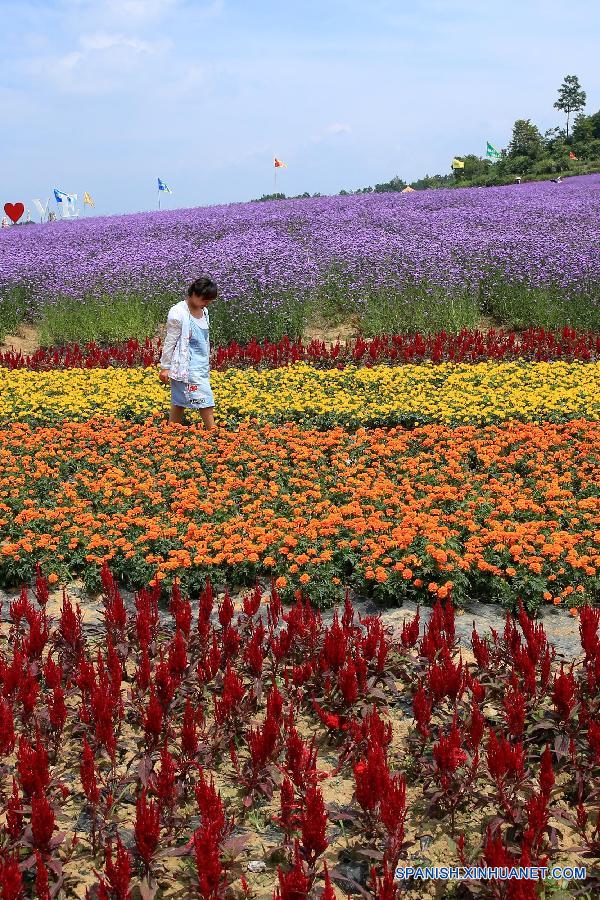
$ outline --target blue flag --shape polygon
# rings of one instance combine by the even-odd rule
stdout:
[[[171,193],[171,191],[168,187],[165,182],[163,182],[159,177],[158,180],[158,190],[160,191],[164,191],[168,193]]]
[[[64,199],[68,199],[69,195],[64,192],[57,190],[59,189],[54,189],[54,193],[55,197],[57,203],[62,203]]]

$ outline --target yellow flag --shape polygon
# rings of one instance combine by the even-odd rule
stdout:
[[[464,161],[457,159],[459,158],[454,158],[452,164],[452,168],[455,169],[460,169],[465,167]]]
[[[88,192],[84,192],[84,195],[83,200],[84,204],[94,207],[94,202],[92,198]]]

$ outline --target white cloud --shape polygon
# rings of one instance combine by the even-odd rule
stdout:
[[[171,46],[168,40],[150,42],[133,35],[99,31],[80,35],[75,48],[61,54],[40,56],[28,62],[27,68],[43,78],[59,90],[67,93],[99,95],[108,91],[134,85],[138,76],[144,76],[149,62],[162,55]]]
[[[82,35],[79,40],[83,53],[99,52],[121,48],[132,50],[136,53],[150,53],[154,52],[155,46],[148,42],[139,39],[135,37],[127,37],[122,34],[94,33],[96,34]]]
[[[349,125],[345,123],[340,123],[336,122],[331,124],[327,128],[327,133],[334,135],[340,135],[348,133],[352,130]]]

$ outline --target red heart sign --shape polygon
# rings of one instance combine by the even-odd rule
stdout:
[[[25,210],[24,204],[21,202],[13,203],[6,203],[4,206],[4,210],[13,223],[16,223],[22,216]]]

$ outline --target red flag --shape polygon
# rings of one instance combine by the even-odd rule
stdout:
[[[287,165],[276,157],[274,157],[274,166],[275,168],[282,167],[287,167]]]
[[[573,160],[577,160],[579,158],[573,153],[575,152],[571,151],[569,153],[569,158]]]

